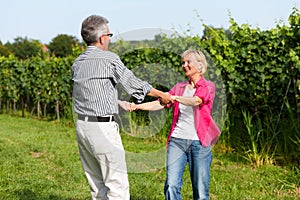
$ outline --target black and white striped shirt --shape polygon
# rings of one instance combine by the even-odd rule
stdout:
[[[115,89],[116,84],[120,84],[127,93],[142,101],[147,93],[152,89],[152,86],[148,83],[139,79],[125,66],[117,55],[109,51],[104,51],[94,46],[88,46],[86,50],[77,58],[72,66],[73,94],[74,109],[77,114],[93,116],[101,116],[118,114],[118,95],[116,87]]]

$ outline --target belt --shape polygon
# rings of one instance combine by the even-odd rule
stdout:
[[[78,115],[78,119],[83,121],[94,122],[110,122],[115,121],[114,117],[113,115],[105,117],[97,116],[90,116],[82,115]]]

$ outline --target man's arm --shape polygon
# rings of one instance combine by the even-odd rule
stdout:
[[[165,105],[171,102],[173,102],[172,98],[171,100],[171,95],[167,92],[163,92],[154,88],[152,88],[149,93],[146,94],[149,96],[157,97],[159,98],[162,105]]]

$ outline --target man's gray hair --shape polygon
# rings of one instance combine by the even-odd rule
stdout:
[[[82,22],[81,33],[81,35],[83,39],[86,43],[88,45],[97,42],[102,34],[105,34],[107,31],[107,26],[108,20],[105,18],[101,16],[96,15],[92,15],[88,17]]]

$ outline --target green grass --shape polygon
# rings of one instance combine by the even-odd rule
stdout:
[[[89,188],[83,173],[79,158],[76,140],[75,128],[62,126],[60,123],[54,122],[39,121],[32,119],[0,115],[0,199],[7,200],[86,200],[90,199]],[[222,153],[225,147],[219,144],[212,149],[214,156],[211,171],[211,200],[223,200],[239,199],[243,200],[270,199],[300,199],[300,175],[299,168],[283,167],[271,165],[264,165],[260,167],[253,167],[235,153]],[[134,159],[128,158],[131,199],[138,200],[164,199],[163,190],[165,178],[165,168],[160,163],[165,160],[164,150],[165,144],[160,139],[152,138],[144,139],[131,137],[127,135],[122,135],[124,146],[127,151],[133,153],[136,157],[144,152],[149,160],[142,161],[138,159],[141,163],[136,164]],[[184,175],[183,199],[188,200],[192,199],[191,184],[187,171]],[[151,152],[157,152],[163,155],[158,155]],[[150,165],[144,166],[143,162]]]

